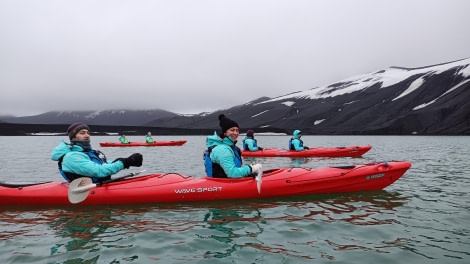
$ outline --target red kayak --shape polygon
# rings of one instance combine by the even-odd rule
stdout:
[[[236,179],[224,178],[192,177],[176,173],[156,174],[130,177],[99,185],[87,183],[88,178],[80,178],[71,183],[65,182],[53,182],[30,184],[0,184],[0,206],[22,205],[27,206],[51,206],[70,205],[71,202],[82,205],[119,204],[160,203],[245,199],[251,199],[319,194],[342,193],[376,190],[380,190],[388,186],[397,180],[411,167],[411,163],[407,161],[393,161],[340,167],[310,168],[284,168],[265,170],[262,179],[262,183],[258,191],[257,181],[251,177]],[[74,196],[83,196],[81,200],[72,201]]]
[[[171,141],[156,141],[152,143],[140,142],[133,142],[126,144],[125,144],[118,142],[101,142],[99,143],[101,147],[138,147],[143,146],[147,147],[164,146],[180,146],[186,143],[188,141],[184,140],[173,140]]]
[[[367,145],[365,146],[356,146],[344,147],[324,148],[323,147],[317,148],[311,148],[307,150],[298,151],[292,150],[285,150],[272,148],[268,148],[261,150],[256,151],[252,151],[242,150],[242,156],[247,157],[360,157],[372,148],[372,146]]]

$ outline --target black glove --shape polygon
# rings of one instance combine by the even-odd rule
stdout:
[[[308,150],[310,148],[306,146],[303,146],[305,147],[303,148]]]
[[[263,150],[263,148],[262,147],[258,147],[258,150]]]
[[[113,163],[117,161],[121,161],[123,164],[125,169],[127,169],[131,166],[134,166],[139,167],[142,165],[143,157],[140,153],[135,153],[133,154],[127,158],[119,158],[113,161]]]

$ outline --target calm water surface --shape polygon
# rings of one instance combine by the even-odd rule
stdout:
[[[371,161],[398,160],[410,160],[413,166],[403,177],[383,191],[332,195],[311,196],[276,199],[202,203],[83,207],[75,206],[56,208],[0,208],[0,254],[4,263],[270,263],[469,263],[470,257],[470,160],[470,137],[378,136],[303,136],[305,145],[330,147],[369,144],[374,147],[361,158],[315,158],[301,159],[279,158],[257,158],[265,169],[279,167],[319,167],[367,163]],[[61,180],[56,163],[50,160],[51,149],[66,137],[54,136],[0,137],[0,147],[3,153],[0,169],[0,181],[21,182]],[[205,136],[158,136],[156,140],[188,139],[187,143],[181,147],[99,148],[99,141],[117,141],[117,136],[93,136],[93,146],[103,151],[109,159],[128,156],[134,152],[141,152],[144,156],[143,168],[149,172],[176,172],[197,177],[203,175],[202,154],[205,143]],[[257,136],[260,146],[283,148],[287,146],[288,136]],[[144,137],[129,136],[131,141],[141,141]]]

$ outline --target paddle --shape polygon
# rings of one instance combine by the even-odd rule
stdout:
[[[93,183],[91,178],[87,177],[82,177],[74,180],[70,183],[68,191],[68,198],[70,203],[75,204],[79,203],[85,200],[89,194],[89,190],[96,187],[96,186],[120,180],[124,178],[131,177],[140,174],[146,170],[135,172],[112,179],[98,183]]]
[[[255,178],[255,179],[257,183],[257,189],[259,194],[260,194],[262,182],[262,172],[263,174],[262,170],[260,170]]]

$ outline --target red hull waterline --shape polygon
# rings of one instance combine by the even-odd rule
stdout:
[[[171,141],[155,141],[154,143],[138,142],[133,142],[126,144],[125,144],[118,142],[101,142],[99,143],[101,147],[139,147],[143,146],[147,147],[166,146],[181,146],[187,142],[186,140],[175,140]]]
[[[311,148],[307,150],[299,151],[289,150],[285,150],[272,148],[268,148],[258,151],[242,151],[242,156],[247,157],[359,157],[363,155],[370,150],[372,146],[367,145],[365,146],[352,146],[346,147],[322,148]]]
[[[380,190],[388,186],[397,180],[411,167],[411,163],[407,161],[392,161],[388,162],[374,163],[361,165],[338,167],[328,167],[315,169],[309,168],[283,168],[264,171],[260,193],[258,193],[256,181],[252,177],[238,179],[198,177],[198,178],[174,173],[156,174],[132,177],[102,185],[91,189],[87,198],[82,202],[73,206],[90,205],[119,204],[163,203],[247,199],[294,196],[320,194],[343,193],[365,191]],[[13,185],[0,184],[0,206],[11,206],[15,205],[30,206],[57,206],[70,205],[68,198],[68,191],[69,183],[63,182],[51,182],[32,185]]]

